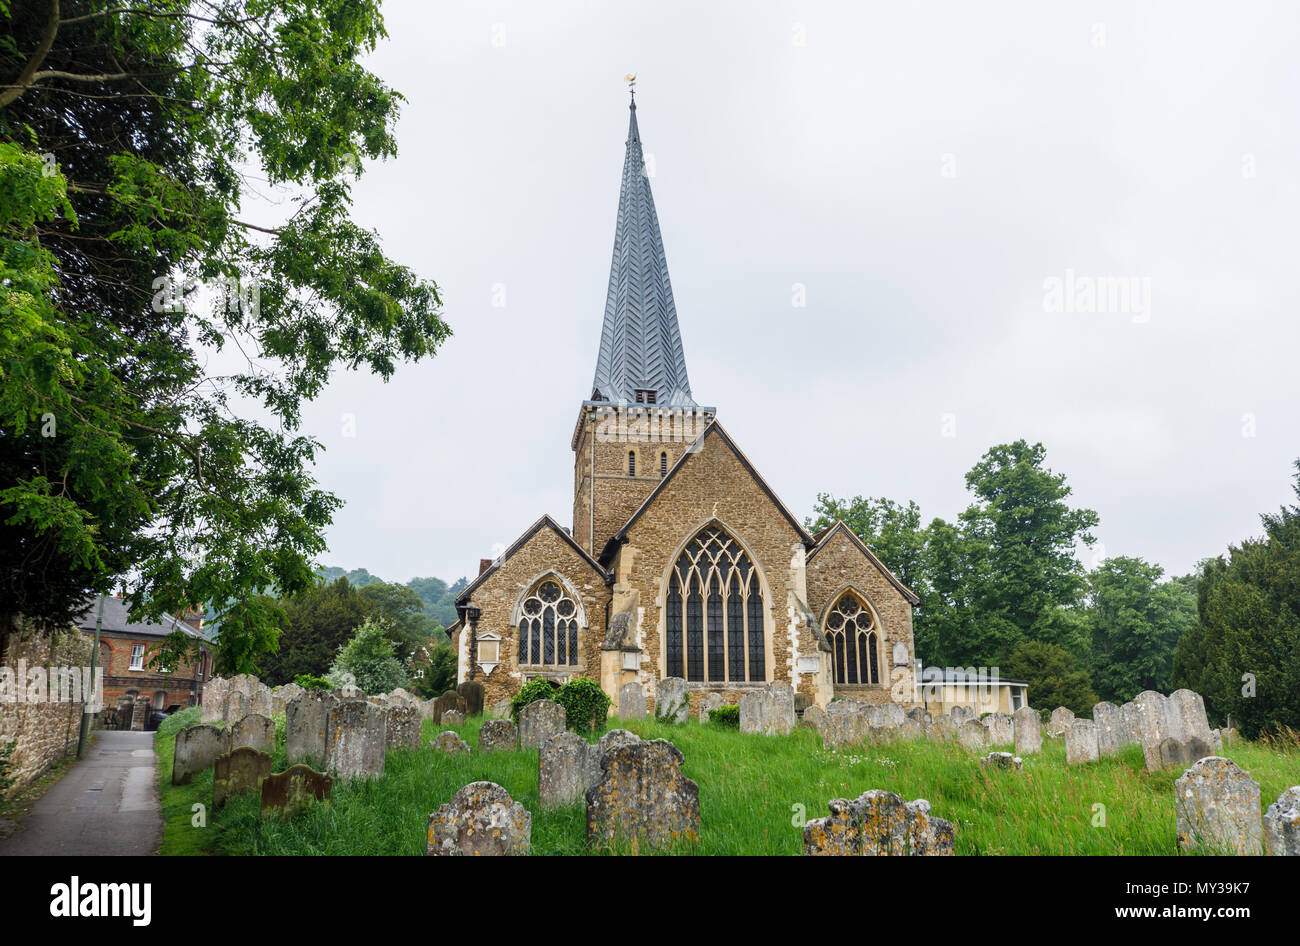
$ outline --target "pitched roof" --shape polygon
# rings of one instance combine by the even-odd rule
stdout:
[[[606,305],[591,400],[636,403],[638,389],[655,391],[655,404],[673,407],[694,407],[664,248],[644,161],[634,100],[631,109]]]
[[[809,563],[827,545],[837,532],[842,531],[865,555],[869,560],[886,578],[912,605],[920,605],[920,598],[897,578],[874,553],[841,519],[830,527],[819,533],[817,542],[808,555]]]
[[[549,515],[543,515],[487,568],[471,582],[465,588],[455,599],[458,608],[470,600],[472,593],[538,532],[544,528],[550,528],[581,556],[607,582],[611,580],[608,571],[593,558]],[[459,620],[446,630],[449,632],[462,622]]]
[[[799,535],[806,546],[813,546],[813,538],[776,495],[717,420],[711,422],[660,481],[642,504],[617,533],[607,541],[599,557],[601,563],[608,563],[614,550],[626,537],[629,530],[660,494],[664,491],[687,462],[701,449],[706,438],[712,435],[719,436]]]
[[[104,602],[101,630],[141,637],[163,637],[178,630],[189,636],[205,640],[212,640],[207,634],[170,615],[164,615],[158,620],[131,621],[126,599],[115,596],[105,596],[89,601],[87,609],[76,621],[77,628],[93,632],[97,624],[99,600]]]

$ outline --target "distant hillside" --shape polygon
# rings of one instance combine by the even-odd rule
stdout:
[[[426,615],[444,627],[451,625],[457,617],[454,605],[455,598],[468,584],[467,578],[462,577],[450,585],[437,577],[416,577],[404,583],[418,595],[423,603]],[[384,581],[363,567],[349,571],[340,567],[332,566],[320,570],[320,574],[328,581],[333,581],[340,577],[346,577],[353,586],[360,587]]]

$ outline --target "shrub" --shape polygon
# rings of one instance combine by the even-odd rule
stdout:
[[[328,680],[308,674],[300,674],[295,676],[293,683],[307,690],[332,690],[333,686]]]
[[[595,729],[603,729],[611,701],[596,681],[584,677],[572,680],[561,687],[555,699],[566,710],[566,724],[568,729],[581,735],[585,735]]]
[[[545,699],[556,699],[557,693],[557,687],[552,681],[541,678],[537,678],[526,683],[518,694],[511,699],[511,715],[513,720],[518,723],[520,711],[530,703]]]
[[[739,728],[739,706],[735,704],[724,704],[713,709],[709,714],[708,720],[710,724],[731,728]]]
[[[382,623],[372,620],[368,620],[359,627],[351,640],[341,648],[327,678],[339,685],[344,673],[355,677],[355,683],[366,694],[385,693],[409,683],[405,669],[395,655],[394,645],[385,635],[385,628]]]

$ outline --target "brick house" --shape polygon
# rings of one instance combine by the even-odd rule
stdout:
[[[104,680],[103,706],[110,708],[121,705],[128,700],[133,704],[141,697],[148,697],[154,709],[173,711],[200,704],[204,683],[211,675],[216,645],[203,630],[202,614],[196,612],[183,621],[167,615],[159,621],[134,622],[130,620],[126,600],[119,596],[105,596],[100,637],[99,666],[103,668]],[[201,642],[198,661],[187,660],[169,673],[148,665],[162,638],[178,630]],[[94,637],[100,599],[95,599],[75,624],[89,637]]]
[[[700,406],[693,397],[633,100],[623,171],[611,271],[592,393],[582,402],[571,438],[574,461],[572,529],[544,515],[475,578],[457,598],[459,618],[447,631],[458,654],[458,678],[482,681],[488,706],[510,697],[529,679],[595,678],[615,703],[622,685],[638,681],[652,702],[660,678],[685,678],[694,710],[709,692],[735,703],[744,691],[782,680],[819,705],[839,696],[870,702],[916,703],[912,609],[920,601],[843,522],[813,535],[792,515],[719,422],[716,408]]]

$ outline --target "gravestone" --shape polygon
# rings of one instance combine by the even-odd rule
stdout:
[[[531,816],[520,803],[513,801],[507,791],[499,785],[485,780],[467,784],[455,794],[450,802],[441,806],[429,817],[426,854],[432,856],[520,856],[529,854],[531,836]]]
[[[307,691],[296,683],[290,683],[271,688],[271,707],[272,715],[280,715],[285,713],[288,703],[302,695]]]
[[[1131,736],[1131,725],[1122,708],[1105,701],[1093,705],[1092,718],[1096,726],[1099,753],[1101,757],[1114,756],[1123,748],[1130,744]]]
[[[348,700],[366,699],[366,695],[360,687],[354,684],[348,684],[337,690],[341,699]]]
[[[519,748],[539,750],[554,736],[566,730],[566,712],[563,706],[551,700],[537,700],[523,707],[520,712],[518,730]]]
[[[212,806],[214,810],[222,807],[228,798],[243,792],[260,791],[262,780],[270,775],[271,755],[244,745],[214,759],[213,795]]]
[[[995,712],[987,715],[981,721],[988,733],[988,745],[995,745],[1009,744],[1014,742],[1014,730],[1012,718],[1007,713]]]
[[[260,814],[263,818],[279,816],[287,820],[294,818],[313,803],[328,801],[332,796],[333,778],[306,765],[297,764],[280,773],[270,774],[262,780]]]
[[[655,702],[655,715],[658,720],[674,724],[683,724],[688,721],[690,709],[687,681],[677,677],[669,677],[659,681],[656,691]]]
[[[1260,809],[1260,786],[1231,760],[1210,756],[1194,763],[1175,783],[1175,800],[1178,838],[1181,849],[1188,851],[1203,847],[1214,854],[1257,855],[1263,853],[1263,836]]]
[[[614,749],[620,746],[638,744],[643,741],[639,736],[624,729],[613,729],[602,734],[597,743],[599,758],[602,759]]]
[[[1200,694],[1188,689],[1178,689],[1168,696],[1168,715],[1176,721],[1178,738],[1188,741],[1198,739],[1208,746],[1213,742],[1213,734],[1208,722],[1203,699]]]
[[[465,725],[466,717],[462,711],[454,710],[448,710],[441,715],[440,723],[444,726],[453,727],[459,727]]]
[[[1046,727],[1046,734],[1050,737],[1059,737],[1064,735],[1075,718],[1074,712],[1062,706],[1052,711],[1049,722]]]
[[[385,727],[386,731],[386,749],[419,749],[422,736],[422,715],[416,707],[398,700],[390,701],[388,707],[384,710],[386,717]]]
[[[1099,756],[1096,726],[1092,719],[1074,719],[1066,733],[1066,763],[1072,765],[1099,761]]]
[[[213,765],[216,758],[229,752],[229,734],[217,726],[209,725],[200,725],[182,729],[175,740],[172,785],[189,784],[193,775],[204,771]]]
[[[871,734],[871,723],[865,705],[859,702],[850,700],[835,700],[827,705],[820,730],[824,748],[838,748],[862,744]]]
[[[304,694],[288,703],[286,707],[286,756],[289,764],[304,763],[316,769],[323,769],[325,765],[328,709],[338,701],[330,691],[309,690]]]
[[[800,721],[800,725],[806,727],[816,729],[820,729],[826,712],[819,706],[815,704],[805,709]]]
[[[647,714],[647,708],[644,688],[638,683],[633,681],[626,684],[619,689],[618,714],[620,718],[629,719],[644,719]]]
[[[1160,742],[1159,751],[1161,767],[1187,767],[1192,763],[1185,744],[1176,738],[1168,737]]]
[[[923,738],[925,734],[924,727],[922,723],[912,719],[907,719],[896,729],[896,737],[901,741],[915,741]]]
[[[465,707],[464,711],[468,717],[483,716],[484,700],[484,689],[482,684],[476,680],[462,682],[457,688],[457,693],[465,700]]]
[[[699,704],[698,715],[699,722],[703,724],[710,722],[710,715],[713,710],[726,704],[721,694],[717,693],[707,693]]]
[[[1300,856],[1300,786],[1293,786],[1284,791],[1275,802],[1270,805],[1263,818],[1263,839],[1266,853],[1271,856]]]
[[[538,799],[541,807],[560,807],[584,802],[588,790],[599,782],[602,774],[600,762],[601,750],[572,732],[563,731],[551,737],[539,751]]]
[[[275,722],[269,717],[258,714],[250,714],[235,722],[230,731],[230,745],[232,749],[242,746],[247,746],[268,754],[274,754],[276,731]]]
[[[586,793],[588,842],[594,845],[609,844],[620,841],[659,848],[668,846],[680,840],[698,840],[700,818],[698,785],[680,772],[683,755],[673,744],[661,739],[612,746],[601,760],[601,780]]]
[[[505,718],[510,716],[511,712],[511,700],[505,699],[493,704],[491,711],[491,715],[495,718]]]
[[[930,803],[922,798],[909,803],[894,793],[871,789],[854,800],[836,799],[829,802],[829,817],[809,820],[804,827],[804,854],[810,856],[949,856],[953,855],[954,829],[952,823],[930,816]]]
[[[976,719],[966,719],[956,728],[956,738],[963,747],[969,749],[981,749],[986,747],[988,735],[986,728]]]
[[[382,775],[384,771],[386,742],[386,710],[363,700],[343,700],[330,706],[327,717],[326,756],[324,770],[344,780]]]
[[[1009,752],[1001,751],[1003,752],[994,752],[981,759],[981,763],[988,767],[1018,770],[1022,770],[1023,760]]]
[[[1042,732],[1041,717],[1038,711],[1025,705],[1012,714],[1014,734],[1015,752],[1021,756],[1040,753],[1042,745]]]
[[[796,724],[793,690],[789,683],[779,681],[770,683],[764,689],[747,691],[739,699],[739,728],[742,733],[760,733],[768,735],[783,735],[792,732]]]
[[[454,691],[447,691],[434,701],[434,714],[433,718],[435,722],[443,722],[443,717],[445,713],[453,711],[458,712],[464,717],[467,713],[467,705],[465,699]]]
[[[204,685],[201,703],[201,723],[220,723],[225,721],[225,710],[226,698],[230,682],[225,678],[215,676]]]
[[[430,747],[451,754],[470,754],[470,747],[458,733],[449,730],[442,732],[430,743]]]
[[[963,705],[955,705],[950,711],[949,716],[955,730],[958,727],[964,722],[975,717],[973,709]]]
[[[954,732],[954,727],[952,718],[948,715],[938,715],[933,718],[932,727],[932,733],[935,739],[946,740],[953,738]]]
[[[871,720],[873,725],[885,728],[896,728],[902,725],[907,716],[900,705],[893,703],[885,703],[873,706],[870,710],[872,715]]]
[[[1147,770],[1155,771],[1162,767],[1161,744],[1169,737],[1183,743],[1185,738],[1183,722],[1167,698],[1156,691],[1143,691],[1132,702],[1133,730],[1142,746]]]
[[[486,722],[480,727],[478,747],[481,752],[511,751],[518,748],[518,741],[516,725],[512,720],[491,720]]]

